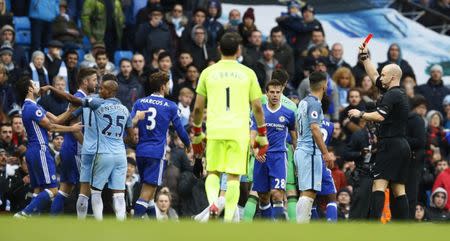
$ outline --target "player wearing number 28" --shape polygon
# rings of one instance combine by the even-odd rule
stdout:
[[[167,163],[165,159],[166,145],[167,136],[169,125],[172,123],[181,139],[188,150],[190,149],[190,142],[189,137],[179,118],[177,105],[173,102],[164,98],[169,92],[169,79],[168,75],[162,72],[153,73],[149,78],[149,85],[153,94],[144,98],[137,100],[133,107],[131,115],[133,126],[137,126],[139,130],[139,139],[136,150],[137,165],[141,179],[142,187],[140,196],[135,205],[134,216],[140,218],[146,215],[147,211],[152,204],[156,187],[162,184],[162,176]]]
[[[255,141],[255,145],[262,155],[267,151],[268,145],[265,122],[260,99],[262,94],[254,71],[237,62],[236,57],[240,56],[241,48],[240,44],[241,38],[237,33],[227,33],[220,39],[220,50],[223,56],[219,62],[207,68],[201,73],[198,86],[196,90],[197,96],[194,111],[194,135],[193,144],[194,154],[198,157],[203,154],[203,142],[205,138],[202,127],[203,112],[207,101],[208,115],[206,123],[207,138],[206,157],[208,175],[205,183],[205,187],[210,207],[210,214],[214,215],[218,213],[217,203],[220,186],[219,173],[227,173],[227,190],[225,198],[225,221],[232,221],[239,197],[239,175],[246,174],[249,141],[250,103],[254,114],[257,126],[258,134]]]

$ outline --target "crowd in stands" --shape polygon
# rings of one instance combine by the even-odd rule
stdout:
[[[220,0],[103,0],[16,0],[7,9],[5,0],[0,1],[0,210],[13,213],[22,209],[33,196],[24,155],[27,141],[21,118],[21,103],[15,98],[15,81],[26,75],[41,86],[50,85],[73,94],[77,91],[77,73],[80,68],[95,67],[100,78],[106,74],[116,74],[119,84],[118,99],[130,110],[137,99],[151,94],[147,81],[149,74],[158,71],[166,72],[170,77],[170,99],[178,103],[183,124],[189,130],[192,123],[191,115],[198,78],[204,68],[221,60],[217,42],[224,33],[237,31],[243,38],[242,56],[237,60],[254,70],[263,91],[274,70],[283,68],[289,75],[289,83],[284,94],[297,103],[309,93],[309,74],[315,71],[327,73],[330,105],[326,114],[335,126],[330,147],[337,159],[332,171],[338,192],[339,219],[348,219],[354,195],[355,177],[358,167],[367,154],[363,149],[367,147],[355,145],[358,139],[370,126],[366,121],[350,119],[347,114],[349,109],[369,110],[382,94],[367,75],[361,62],[349,63],[343,57],[344,50],[357,53],[355,49],[344,49],[343,45],[327,37],[312,5],[294,1],[288,1],[287,11],[276,18],[276,24],[269,33],[261,32],[255,22],[255,10],[250,7],[244,12],[234,9],[224,14]],[[407,60],[403,59],[400,44],[392,43],[387,53],[386,61],[378,64],[378,70],[390,63],[399,64],[403,73],[401,84],[410,99],[411,119],[417,120],[411,127],[419,136],[409,135],[417,171],[417,201],[414,206],[416,220],[450,220],[448,193],[450,189],[450,88],[443,83],[443,66],[435,65],[431,68],[429,80],[416,80],[415,72]],[[196,167],[193,155],[184,153],[182,141],[172,131],[168,136],[169,144],[166,156],[169,163],[162,183],[166,188],[158,194],[156,202],[164,217],[189,217],[198,213],[208,205],[204,191],[204,172]],[[131,212],[140,190],[139,177],[137,173],[134,146],[127,148],[128,166],[126,186],[127,210]],[[55,95],[43,93],[38,103],[54,115],[63,114],[69,103]],[[52,133],[50,147],[57,163],[63,137],[60,133]],[[19,29],[17,24],[25,19],[30,24],[28,30]],[[65,208],[67,213],[74,212],[74,201]],[[226,23],[218,20],[223,14],[228,16]],[[30,41],[22,41],[27,34]],[[105,212],[108,205],[105,201]]]

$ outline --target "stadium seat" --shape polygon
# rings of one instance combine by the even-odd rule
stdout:
[[[10,0],[6,0],[5,2],[6,4],[6,8],[7,12],[10,12],[11,10],[11,1]]]
[[[31,25],[30,21],[28,17],[13,17],[13,21],[14,25],[16,31],[23,30],[31,31]]]
[[[84,60],[85,52],[83,49],[77,49],[78,55],[78,64],[79,64]]]
[[[15,40],[18,45],[27,46],[29,46],[31,43],[31,31],[27,30],[16,30],[16,34],[15,39],[17,40]]]
[[[114,63],[116,67],[119,67],[120,60],[126,58],[131,60],[131,59],[133,56],[133,52],[131,51],[123,51],[119,50],[115,52],[114,57]]]
[[[82,40],[82,44],[83,48],[86,53],[90,51],[92,48],[92,46],[90,42],[88,37],[86,36],[84,36]]]

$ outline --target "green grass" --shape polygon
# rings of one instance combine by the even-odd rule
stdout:
[[[220,222],[213,222],[205,224],[196,223],[191,221],[171,222],[160,222],[140,220],[128,220],[124,222],[118,222],[113,219],[107,219],[102,222],[98,222],[92,219],[80,221],[73,217],[50,218],[46,217],[37,217],[25,220],[18,220],[3,215],[0,219],[0,241],[50,241],[54,240],[63,241],[71,241],[102,240],[113,241],[117,240],[124,241],[142,241],[147,240],[156,241],[163,240],[186,241],[190,240],[201,241],[219,241],[223,240],[230,241],[238,240],[259,241],[268,240],[273,241],[302,240],[313,241],[317,240],[336,241],[340,240],[351,241],[356,240],[379,241],[396,240],[420,241],[437,240],[450,240],[449,230],[450,226],[443,224],[391,223],[386,225],[370,223],[340,223],[336,224],[316,223],[302,225],[287,223],[259,222],[234,224],[227,224]]]

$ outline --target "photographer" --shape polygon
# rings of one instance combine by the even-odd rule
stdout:
[[[350,176],[349,181],[353,188],[353,194],[349,217],[351,219],[367,219],[369,214],[370,200],[372,185],[372,179],[370,176],[370,160],[375,149],[374,147],[376,143],[375,130],[375,126],[371,123],[367,123],[365,120],[361,119],[359,124],[364,127],[352,135],[344,153],[344,159],[348,161],[354,161],[356,167]]]

